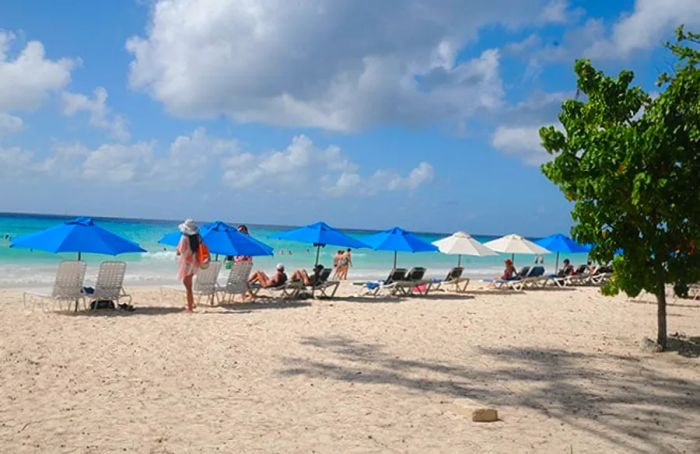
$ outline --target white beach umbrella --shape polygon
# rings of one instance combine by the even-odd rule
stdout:
[[[458,266],[461,266],[461,255],[482,256],[487,256],[498,255],[493,251],[476,240],[471,235],[460,231],[450,236],[433,242],[433,244],[439,248],[440,252],[445,254],[458,255]]]
[[[540,246],[535,243],[515,234],[509,234],[494,240],[484,243],[485,246],[495,251],[505,253],[511,253],[513,258],[515,253],[522,254],[539,255],[552,252]]]

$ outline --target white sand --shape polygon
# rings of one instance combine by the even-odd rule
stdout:
[[[568,291],[533,291],[522,294],[492,294],[467,297],[443,294],[427,298],[266,303],[212,308],[200,306],[194,315],[183,314],[180,301],[161,302],[157,289],[134,289],[136,313],[65,314],[34,312],[22,308],[19,290],[0,290],[0,452],[334,452],[611,453],[615,452],[700,453],[700,360],[695,353],[646,353],[639,348],[642,336],[655,336],[656,307],[647,296],[647,303],[604,298],[591,288]],[[669,332],[700,337],[700,302],[679,300],[669,307]],[[471,410],[481,407],[497,408],[502,421],[492,423],[472,423]]]

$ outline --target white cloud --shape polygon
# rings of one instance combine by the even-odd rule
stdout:
[[[22,130],[24,126],[23,120],[20,118],[6,113],[0,112],[0,138],[10,134],[18,132]]]
[[[37,41],[29,41],[14,60],[7,54],[15,35],[0,31],[0,111],[6,112],[16,110],[33,110],[39,107],[48,93],[59,90],[69,83],[74,62],[69,59],[50,60],[45,58],[43,44]]]
[[[692,30],[700,27],[700,0],[636,0],[633,12],[620,17],[613,27],[611,36],[607,39],[601,39],[594,41],[586,51],[590,56],[595,57],[612,59],[617,58],[626,58],[636,51],[644,51],[661,45],[668,37],[669,33],[681,24],[685,24],[688,29]]]
[[[18,147],[0,147],[0,175],[6,178],[17,178],[22,176],[30,170],[33,158],[33,153]]]
[[[544,22],[553,23],[565,23],[568,19],[567,9],[568,9],[568,0],[552,0],[545,6],[540,15],[540,17]]]
[[[145,176],[154,165],[153,144],[143,143],[137,143],[132,145],[110,144],[102,145],[93,151],[89,151],[82,165],[83,178],[97,182],[123,183],[130,182],[146,182],[138,176]]]
[[[550,20],[559,20],[561,5],[543,0],[471,2],[433,2],[426,0],[390,0],[365,4],[349,0],[291,2],[279,0],[262,3],[246,0],[161,0],[154,5],[152,19],[145,38],[131,37],[126,47],[134,56],[130,70],[131,85],[147,91],[178,116],[209,117],[225,114],[239,121],[322,128],[347,131],[385,124],[418,125],[444,121],[457,123],[475,113],[497,108],[502,102],[503,94],[499,72],[499,52],[492,49],[468,61],[457,61],[455,57],[478,33],[479,27],[501,25],[511,29],[542,21],[542,13]]]
[[[690,30],[700,28],[700,0],[635,0],[633,11],[624,13],[609,27],[599,18],[589,18],[578,27],[569,27],[561,38],[533,51],[528,67],[529,76],[537,76],[542,69],[543,64],[550,62],[570,62],[577,58],[590,58],[598,60],[624,60],[659,47],[667,40],[672,39],[672,31],[683,23]]]
[[[433,179],[434,171],[428,162],[421,162],[404,176],[392,169],[372,169],[369,175],[362,174],[358,165],[353,162],[336,145],[318,149],[307,136],[296,136],[285,149],[256,154],[243,151],[237,140],[212,137],[201,127],[188,134],[177,137],[161,152],[156,142],[106,143],[92,149],[80,143],[54,145],[48,156],[37,160],[31,152],[18,148],[0,148],[0,162],[8,176],[17,175],[33,176],[46,180],[85,181],[96,187],[137,186],[166,191],[186,190],[204,184],[209,187],[226,187],[241,191],[260,191],[285,197],[330,197],[350,195],[369,196],[388,191],[412,191]]]
[[[538,165],[547,161],[550,157],[542,147],[539,135],[539,126],[523,127],[516,127],[500,126],[495,131],[492,136],[491,142],[494,147],[509,154],[516,155],[529,165]]]
[[[123,116],[119,115],[111,115],[107,103],[108,93],[106,89],[102,87],[97,87],[94,92],[94,98],[92,99],[85,95],[66,91],[62,93],[62,100],[63,114],[71,116],[78,112],[84,111],[89,113],[89,120],[91,125],[107,130],[115,138],[119,140],[128,140],[130,136],[126,126],[126,122]]]
[[[394,170],[381,169],[368,176],[360,175],[359,167],[343,154],[339,147],[333,146],[322,149],[316,147],[308,137],[301,135],[293,138],[291,144],[284,150],[255,155],[248,153],[235,153],[222,161],[224,183],[235,188],[255,188],[268,192],[290,192],[302,195],[315,194],[326,194],[331,196],[356,195],[369,196],[386,191],[413,190],[422,184],[429,182],[433,177],[433,169],[427,162],[422,162],[405,177],[398,174]]]

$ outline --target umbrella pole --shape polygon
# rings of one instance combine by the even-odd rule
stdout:
[[[397,265],[397,255],[398,251],[393,251],[395,252],[394,257],[393,269],[395,270]]]
[[[316,245],[317,249],[315,263],[314,267],[314,271],[315,273],[315,269],[319,262],[319,259],[321,244],[318,244]],[[315,298],[315,287],[316,286],[312,285],[311,290],[311,294],[312,298]]]
[[[555,274],[558,270],[558,268],[559,256],[560,252],[558,250],[557,252],[556,259],[555,270]]]
[[[512,253],[511,260],[514,264],[514,253]]]
[[[461,266],[461,254],[458,254],[458,261],[457,265],[458,267]]]
[[[76,312],[78,311],[78,307],[79,301],[77,298],[75,301],[75,305],[74,312]],[[82,252],[78,251],[78,261],[82,260],[81,259],[81,253]]]

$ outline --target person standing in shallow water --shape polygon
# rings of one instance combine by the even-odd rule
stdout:
[[[193,278],[199,269],[199,262],[198,253],[200,244],[202,240],[197,226],[192,219],[188,219],[179,226],[179,230],[182,234],[177,247],[178,263],[178,278],[182,281],[186,291],[187,303],[187,311],[191,313],[194,307],[194,299],[192,287],[193,285]]]

